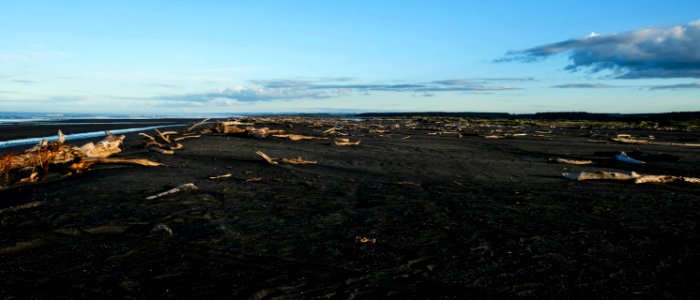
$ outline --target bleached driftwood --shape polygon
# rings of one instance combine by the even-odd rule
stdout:
[[[57,142],[48,142],[44,140],[21,154],[10,153],[0,156],[0,174],[7,176],[11,171],[26,168],[41,168],[46,171],[49,164],[67,163],[77,159],[86,158],[104,158],[121,151],[119,147],[126,136],[115,136],[107,131],[107,137],[96,144],[90,142],[80,147],[75,147],[63,144],[65,137],[59,130],[59,138]]]
[[[272,158],[263,152],[261,151],[256,151],[257,156],[258,155],[270,164],[277,164],[279,163]]]
[[[641,138],[632,137],[631,135],[627,134],[619,134],[615,137],[610,139],[612,141],[625,144],[639,144],[654,145],[673,146],[696,147],[700,147],[700,143],[688,143],[666,142],[659,142],[654,140],[656,139],[652,136]]]
[[[162,164],[143,159],[133,159],[109,158],[112,154],[122,152],[119,147],[122,143],[125,137],[124,135],[116,136],[107,131],[104,139],[96,143],[90,142],[80,147],[64,145],[65,140],[65,136],[59,129],[57,142],[49,142],[43,140],[35,146],[20,154],[11,153],[0,156],[0,175],[4,175],[7,179],[28,172],[23,170],[31,171],[29,176],[18,181],[21,182],[34,182],[39,180],[48,173],[49,165],[72,163],[67,167],[74,172],[80,173],[86,170],[91,166],[95,164],[131,164],[147,166],[156,166]],[[44,172],[36,172],[37,168]]]
[[[160,138],[168,144],[171,143],[171,142],[167,134],[164,133],[159,131],[158,129],[155,129],[156,133],[158,134]]]
[[[276,165],[281,163],[282,164],[315,164],[318,162],[316,161],[312,161],[306,160],[300,157],[290,159],[286,158],[273,158],[264,153],[260,151],[256,151],[257,156],[258,155],[270,164],[272,164]]]
[[[237,121],[217,121],[216,123],[215,130],[220,133],[227,134],[236,134],[243,133],[246,131],[244,127],[240,127],[242,126],[253,125],[252,123],[241,123]]]
[[[629,172],[631,173],[623,172],[616,172],[600,171],[595,172],[569,172],[561,174],[568,179],[581,181],[584,180],[631,180],[639,176],[639,174],[635,172]]]
[[[322,139],[326,139],[326,138],[310,136],[301,135],[297,134],[274,134],[271,136],[279,138],[287,138],[287,139],[295,141],[300,140],[309,140]]]
[[[117,158],[100,158],[96,159],[82,159],[75,163],[71,164],[70,169],[77,173],[81,173],[86,170],[90,167],[95,164],[125,164],[130,165],[153,166],[162,166],[163,164],[146,159],[139,159]]]
[[[186,136],[183,136],[175,138],[173,138],[173,141],[176,142],[181,141],[186,139],[195,138],[199,138],[202,136],[200,135],[190,135]]]
[[[193,183],[187,183],[166,191],[157,194],[152,196],[146,197],[146,200],[151,200],[159,198],[167,195],[176,193],[181,191],[192,190],[196,190],[197,186]]]
[[[349,139],[345,138],[337,138],[334,142],[335,145],[340,146],[353,146],[358,145],[360,144],[360,140],[356,141],[350,141]]]
[[[578,172],[562,173],[563,176],[568,179],[581,181],[584,180],[608,180],[633,181],[637,184],[648,183],[659,183],[682,182],[693,183],[700,184],[700,178],[666,175],[644,175],[634,172],[626,173],[628,172],[613,172],[599,171],[597,172]]]
[[[576,160],[572,159],[556,158],[550,158],[549,160],[550,162],[554,162],[562,164],[577,165],[584,165],[593,164],[593,161],[589,160]]]
[[[211,180],[218,180],[232,177],[232,174],[230,173],[226,173],[226,174],[216,176],[212,176],[208,178]]]
[[[82,155],[83,157],[92,158],[104,158],[112,155],[113,154],[121,152],[120,146],[125,138],[125,135],[115,136],[110,131],[105,131],[107,137],[95,144],[91,142],[81,146],[78,150]]]
[[[178,143],[174,144],[176,145],[172,145],[167,148],[170,150],[178,150],[183,148],[184,146],[182,144]]]
[[[297,158],[290,158],[292,159],[284,158],[278,158],[277,161],[283,164],[316,164],[317,162],[318,161],[314,161],[306,160],[300,157],[295,157]]]
[[[159,147],[166,145],[159,142],[155,139],[156,138],[145,133],[138,133],[139,136],[142,136],[148,139],[150,141],[146,142],[145,147],[147,147],[153,145]]]
[[[156,147],[153,147],[149,149],[149,151],[159,153],[165,155],[170,155],[174,154],[174,151],[170,150],[168,150]]]
[[[208,118],[207,118],[203,120],[194,124],[190,127],[186,129],[186,132],[192,132],[195,128],[204,124],[210,119]]]

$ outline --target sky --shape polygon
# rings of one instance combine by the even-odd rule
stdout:
[[[0,17],[0,112],[52,112],[202,115],[209,113],[252,113],[408,111],[454,111],[522,113],[566,111],[641,113],[645,112],[700,111],[700,1],[561,1],[303,1],[53,1],[3,1]]]

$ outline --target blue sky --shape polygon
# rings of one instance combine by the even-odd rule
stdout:
[[[0,111],[152,113],[185,115],[206,113],[376,111],[494,111],[515,113],[547,111],[631,112],[700,111],[700,1],[398,1],[327,1],[99,1],[25,1],[3,1],[0,23]]]

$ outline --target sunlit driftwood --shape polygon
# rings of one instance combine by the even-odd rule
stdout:
[[[147,197],[146,196],[146,200],[151,200],[159,198],[167,195],[172,194],[183,191],[190,190],[196,190],[197,186],[193,183],[187,183],[166,191]]]
[[[315,164],[318,162],[316,161],[312,161],[306,160],[300,157],[294,158],[288,159],[290,158],[273,158],[264,153],[260,151],[256,151],[257,156],[258,155],[270,164],[275,164],[273,165],[280,164]]]

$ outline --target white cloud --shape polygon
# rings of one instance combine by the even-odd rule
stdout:
[[[700,20],[684,25],[680,25],[668,27],[655,27],[614,34],[592,34],[586,37],[568,40],[536,47],[522,51],[511,51],[503,61],[515,60],[528,62],[537,61],[554,55],[566,53],[569,57],[572,63],[565,68],[572,71],[587,69],[594,72],[605,71],[613,71],[616,78],[700,78]]]

